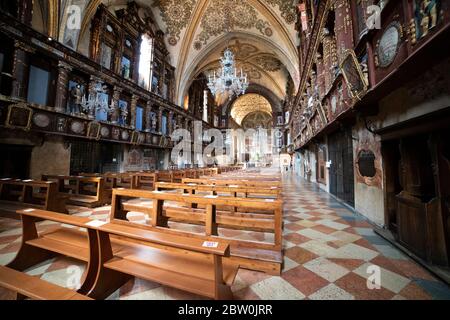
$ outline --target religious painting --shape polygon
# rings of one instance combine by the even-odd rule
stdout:
[[[111,69],[112,55],[112,48],[109,46],[103,43],[102,46],[100,61],[101,66],[102,66],[108,69]]]
[[[165,99],[169,98],[168,97],[168,89],[169,91],[168,87],[169,88],[167,83],[164,83],[163,86],[162,93],[162,97]]]
[[[108,113],[107,109],[109,100],[109,97],[107,93],[106,93],[101,92],[97,93],[97,99],[98,103],[96,107],[95,118],[100,121],[107,121],[108,117]]]
[[[100,123],[94,121],[89,123],[87,131],[87,136],[88,138],[92,138],[98,140],[100,139],[101,135],[100,133],[101,127]]]
[[[416,27],[415,29],[416,33],[415,37],[417,41],[418,40],[425,36],[436,27],[436,25],[440,22],[441,4],[441,0],[416,0],[413,2],[414,6],[414,19]]]
[[[341,64],[341,69],[345,80],[349,89],[350,94],[353,98],[360,99],[364,95],[367,90],[368,85],[363,74],[360,66],[355,54],[353,50],[347,50],[346,55]]]
[[[138,105],[137,107],[136,105],[136,121],[135,126],[136,130],[141,131],[143,130],[144,111],[144,109],[143,107]]]
[[[131,75],[131,63],[130,59],[124,56],[122,57],[121,66],[121,74],[123,78],[129,79]]]
[[[159,79],[155,74],[152,78],[152,91],[156,93],[159,93]]]
[[[167,116],[165,115],[163,115],[161,119],[162,120],[161,125],[162,134],[167,135],[168,131],[167,133]]]

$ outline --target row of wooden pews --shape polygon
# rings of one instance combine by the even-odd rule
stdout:
[[[275,177],[263,179],[253,179],[252,175],[240,173],[248,179],[235,180],[232,176],[235,172],[231,171],[218,175],[183,178],[178,182],[154,181],[154,191],[118,187],[112,175],[91,178],[99,179],[110,186],[112,203],[110,221],[106,223],[84,217],[70,216],[33,207],[17,210],[18,214],[22,216],[23,232],[21,248],[13,261],[0,269],[0,285],[16,292],[18,298],[47,299],[58,297],[62,299],[104,299],[133,277],[152,281],[214,299],[232,299],[231,286],[240,267],[277,275],[281,274],[282,256],[282,211],[281,182]],[[63,255],[82,261],[87,265],[78,290],[74,290],[58,287],[41,280],[29,281],[23,271],[57,255]],[[57,181],[45,183],[54,186],[56,194],[64,193],[77,195],[84,194],[77,189],[100,192],[96,185],[87,184],[82,188],[85,176],[70,182],[68,177],[60,177]],[[128,220],[128,213],[137,211],[148,215],[148,224],[138,224]],[[37,224],[44,219],[61,224],[39,233]],[[248,234],[243,238],[229,236],[232,229]],[[181,225],[193,227],[197,229],[177,228]]]
[[[156,228],[143,229],[135,225],[118,223],[114,220],[108,223],[83,217],[72,216],[32,208],[17,211],[22,217],[23,232],[21,246],[18,253],[11,263],[0,269],[0,286],[16,292],[18,298],[28,297],[34,299],[105,299],[133,277],[144,279],[214,299],[232,299],[231,285],[236,277],[239,266],[229,259],[230,251],[229,243],[225,241],[210,242],[207,237],[190,238],[164,232]],[[42,280],[32,280],[23,271],[58,255],[66,256],[86,263],[85,271],[80,280],[79,289],[75,291],[55,286]],[[42,220],[55,222],[61,225],[39,233],[37,223]]]
[[[66,204],[68,196],[59,193],[57,183],[48,181],[24,180],[5,178],[0,180],[0,216],[15,219],[20,219],[20,216],[16,214],[16,211],[25,208],[35,208],[63,213],[67,213]]]
[[[261,271],[276,275],[281,274],[282,260],[282,213],[281,182],[278,177],[267,177],[263,179],[253,180],[248,176],[244,179],[238,180],[221,175],[216,175],[212,177],[193,178],[183,178],[182,183],[160,182],[155,183],[155,191],[114,189],[112,201],[111,219],[129,222],[127,216],[128,212],[139,212],[147,215],[146,224],[142,228],[152,227],[157,228],[171,234],[179,234],[185,237],[208,236],[211,240],[218,239],[225,240],[230,243],[230,259],[244,268]],[[239,230],[243,232],[252,234],[242,239],[226,237],[230,230]],[[196,232],[184,227],[187,225],[197,226]],[[202,227],[203,231],[199,232],[197,227]],[[249,240],[249,236],[255,239]]]

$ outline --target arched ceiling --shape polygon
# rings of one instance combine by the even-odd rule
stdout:
[[[297,88],[299,79],[298,52],[298,40],[295,24],[297,17],[296,6],[299,0],[135,0],[136,3],[151,14],[161,30],[165,33],[165,41],[170,54],[170,62],[176,69],[176,89],[177,103],[181,104],[190,83],[195,76],[217,65],[218,59],[224,48],[229,45],[235,46],[238,50],[235,54],[241,56],[239,61],[250,76],[250,83],[258,84],[272,90],[280,99],[284,97],[285,85],[289,75]],[[79,33],[67,33],[77,42],[78,51],[87,50],[90,22],[99,4],[103,3],[113,12],[128,2],[127,0],[65,0],[61,6],[61,10],[71,4],[78,4],[82,9],[82,27]],[[64,30],[60,30],[60,41],[68,36]],[[238,52],[241,48],[244,52]]]
[[[230,114],[234,121],[239,125],[241,125],[243,120],[245,119],[247,115],[257,112],[261,113],[265,113],[271,116],[272,112],[272,107],[269,101],[263,96],[258,94],[251,93],[240,96],[232,105]]]

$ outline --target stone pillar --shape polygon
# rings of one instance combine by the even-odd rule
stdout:
[[[123,89],[121,87],[115,86],[114,85],[113,92],[111,103],[111,114],[110,119],[111,123],[116,124],[119,122],[120,113],[119,104],[120,96]]]
[[[13,67],[12,74],[13,75],[12,88],[11,96],[18,99],[26,100],[27,96],[26,87],[26,79],[29,70],[28,53],[34,53],[34,49],[33,49],[18,41],[15,41],[15,46]]]
[[[131,99],[130,114],[130,126],[134,129],[136,126],[136,108],[139,97],[137,95],[133,94]]]
[[[151,130],[151,117],[152,103],[151,101],[147,101],[145,112],[145,130],[146,132],[150,132]]]
[[[73,68],[65,62],[60,61],[58,64],[58,76],[56,88],[55,106],[55,110],[59,112],[65,112],[67,105],[67,100],[69,73]]]

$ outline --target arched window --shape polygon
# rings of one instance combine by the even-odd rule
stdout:
[[[139,62],[139,85],[145,89],[150,90],[150,82],[152,69],[153,53],[153,39],[146,34],[142,34]]]

